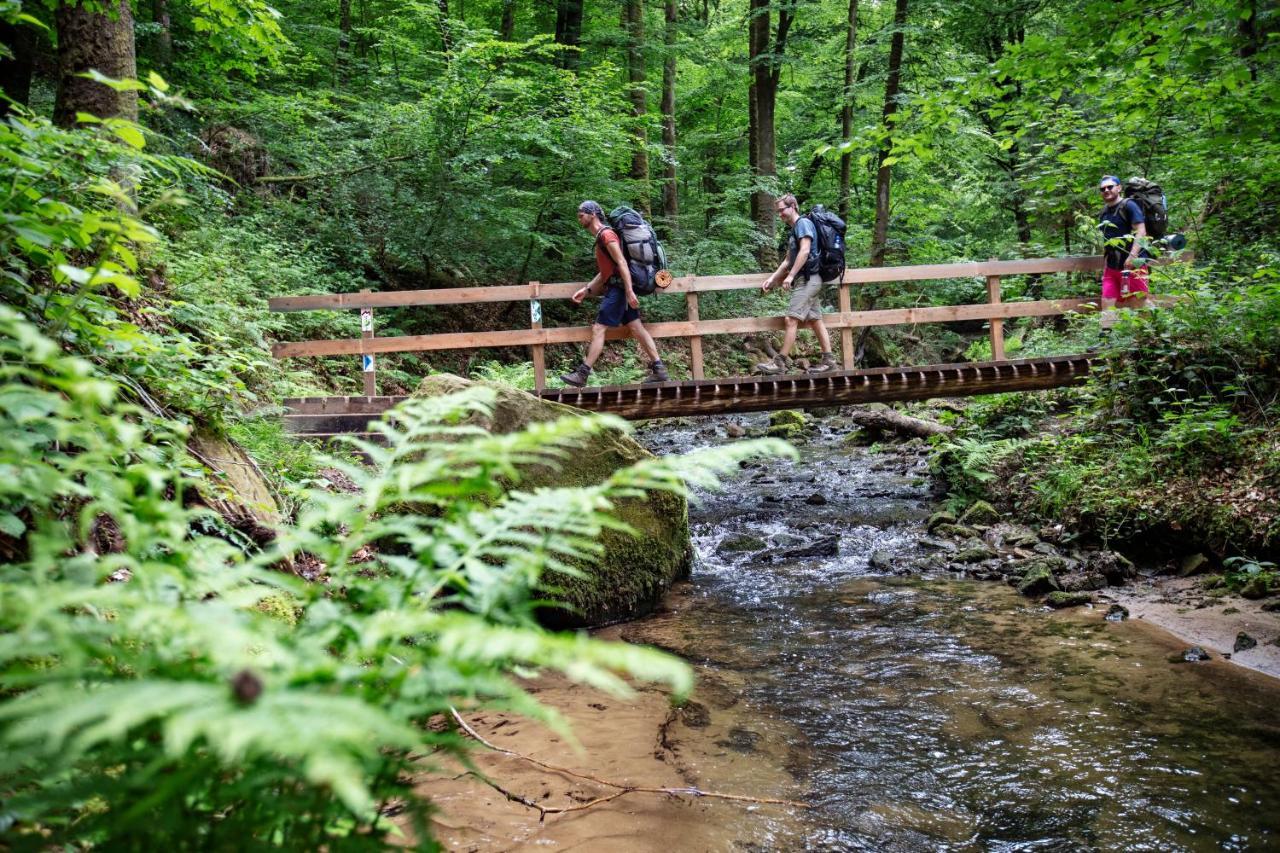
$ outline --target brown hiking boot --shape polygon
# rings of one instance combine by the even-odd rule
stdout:
[[[561,381],[568,385],[575,387],[582,387],[588,384],[592,368],[584,363],[581,363],[575,370],[560,377]]]
[[[791,359],[784,355],[778,354],[772,359],[768,361],[760,363],[755,366],[755,371],[761,373],[771,375],[775,375],[787,373],[791,369],[792,365]]]
[[[652,363],[650,366],[648,375],[642,381],[644,384],[666,382],[671,381],[666,365],[659,360]]]
[[[829,352],[822,353],[820,362],[809,367],[807,372],[810,374],[823,374],[833,372],[840,369],[840,365],[836,360],[833,353]]]

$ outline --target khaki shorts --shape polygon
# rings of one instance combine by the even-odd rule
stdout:
[[[820,302],[821,291],[824,284],[817,275],[806,278],[801,278],[793,282],[789,303],[785,316],[804,322],[812,321],[821,319],[822,313]]]

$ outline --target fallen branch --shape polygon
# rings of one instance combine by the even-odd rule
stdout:
[[[496,745],[488,741],[466,722],[455,708],[450,708],[451,715],[466,734],[487,748],[510,757],[519,759],[549,771],[563,774],[610,788],[615,788],[615,792],[574,806],[558,807],[543,806],[525,797],[506,790],[495,782],[474,771],[469,771],[509,800],[538,811],[542,821],[549,814],[560,814],[584,810],[633,793],[649,793],[676,796],[685,795],[759,804],[775,804],[807,809],[812,808],[808,804],[783,799],[761,798],[707,791],[692,786],[682,787],[654,787],[621,784],[548,763]]]
[[[933,435],[946,434],[952,432],[952,427],[925,420],[902,415],[892,411],[878,411],[854,410],[849,414],[849,418],[864,428],[886,432],[891,432],[916,437],[928,437]]]

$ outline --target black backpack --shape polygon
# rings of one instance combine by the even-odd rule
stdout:
[[[843,276],[846,267],[845,250],[846,223],[837,215],[819,204],[813,206],[806,215],[814,225],[817,236],[818,250],[818,273],[822,281],[829,281]]]
[[[653,294],[658,286],[658,273],[667,268],[667,260],[663,249],[653,229],[640,213],[626,206],[620,206],[611,211],[608,218],[611,228],[619,238],[631,275],[633,291],[639,296]]]
[[[1167,204],[1165,194],[1159,185],[1147,179],[1135,176],[1126,181],[1123,186],[1123,194],[1126,199],[1131,199],[1137,203],[1144,215],[1147,235],[1152,238],[1157,239],[1165,236],[1168,226]]]

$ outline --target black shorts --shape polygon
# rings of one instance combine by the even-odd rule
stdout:
[[[640,319],[640,313],[638,309],[630,307],[627,303],[625,289],[620,281],[615,285],[611,281],[605,289],[595,323],[609,327],[616,327],[623,326]]]

